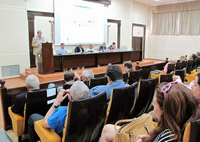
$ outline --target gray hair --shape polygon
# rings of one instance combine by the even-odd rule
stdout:
[[[70,89],[70,95],[72,96],[73,100],[76,100],[85,99],[89,97],[89,90],[87,86],[81,81],[77,81],[74,83],[73,84]]]
[[[28,76],[27,76],[25,81],[27,86],[31,89],[36,88],[38,88],[40,84],[40,82],[37,76],[36,76],[32,74]]]
[[[170,60],[175,64],[177,61],[177,59],[173,58]]]
[[[92,70],[86,70],[82,72],[82,76],[85,77],[87,77],[89,80],[94,78],[94,75]]]

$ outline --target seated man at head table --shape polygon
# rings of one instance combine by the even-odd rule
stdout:
[[[72,85],[74,82],[74,73],[71,71],[66,71],[64,75],[64,80],[66,85],[67,84]],[[61,86],[57,88],[57,92],[59,93],[62,88],[63,90],[63,86]]]
[[[67,50],[63,47],[65,47],[65,44],[63,43],[61,43],[61,47],[57,50],[57,55],[66,55],[67,54]]]
[[[26,92],[24,93],[17,95],[14,103],[11,108],[12,112],[18,114],[22,116],[24,116],[24,106],[26,102],[26,95],[27,93]],[[31,75],[27,76],[25,81],[26,85],[28,91],[38,91],[39,89],[40,83],[38,77],[34,75]]]
[[[108,49],[111,50],[117,50],[116,43],[114,42],[113,41],[112,45],[110,45]]]
[[[129,84],[125,84],[125,82],[123,80],[123,76],[122,71],[120,67],[121,66],[113,65],[108,65],[107,67],[106,76],[107,74],[108,84],[106,85],[101,85],[91,88],[89,92],[89,97],[91,97],[95,96],[104,91],[106,91],[107,96],[107,100],[110,100],[111,93],[113,89],[117,88],[121,88],[129,86]]]
[[[34,129],[34,123],[39,120],[43,119],[43,127],[46,128],[50,128],[54,130],[58,135],[62,137],[63,135],[63,131],[66,118],[68,112],[67,111],[67,106],[60,106],[61,103],[67,96],[69,100],[76,100],[87,99],[89,94],[89,90],[87,86],[82,82],[80,81],[76,81],[71,87],[69,91],[69,89],[67,90],[62,89],[57,96],[57,97],[51,108],[49,110],[45,116],[45,117],[39,114],[32,114],[29,118],[28,122],[29,140],[31,142],[35,142],[40,139],[39,138],[36,133]]]
[[[78,45],[75,49],[75,53],[84,52],[84,49],[82,44],[80,42],[79,47]]]
[[[80,77],[76,71],[75,74],[75,80],[80,80],[84,82],[88,87],[89,89],[89,83],[90,79],[93,79],[94,78],[94,74],[92,70],[86,70],[82,72],[82,76]]]
[[[103,51],[106,50],[106,43],[104,41],[100,47],[99,46],[99,51]]]
[[[86,52],[89,53],[94,52],[94,49],[92,44],[89,44],[89,47]]]
[[[133,71],[134,71],[132,68],[132,63],[130,62],[124,62],[124,69],[126,73]]]

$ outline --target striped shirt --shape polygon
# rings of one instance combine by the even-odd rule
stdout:
[[[166,129],[160,133],[154,140],[153,142],[173,142],[173,140],[174,142],[173,137],[176,135],[172,133],[169,129]]]

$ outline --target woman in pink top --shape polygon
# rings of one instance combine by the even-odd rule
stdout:
[[[162,71],[159,70],[151,71],[149,75],[149,78],[151,78],[151,74],[160,74],[158,73],[163,72],[167,73],[168,65],[169,64],[174,64],[178,61],[176,59],[173,59],[169,60],[169,62],[164,66],[164,70]]]

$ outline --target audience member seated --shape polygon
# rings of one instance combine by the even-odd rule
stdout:
[[[196,59],[198,57],[194,54],[193,54],[189,56],[189,60],[193,60],[192,61]]]
[[[196,55],[198,59],[200,56],[200,52],[197,52]]]
[[[135,70],[132,69],[132,63],[130,62],[125,62],[124,65],[124,69],[126,73],[127,73]]]
[[[113,41],[112,45],[110,45],[108,49],[111,50],[117,50],[116,43],[114,42]]]
[[[107,100],[110,100],[111,93],[113,89],[117,88],[121,88],[129,86],[130,85],[126,84],[125,83],[123,80],[123,76],[122,71],[120,67],[116,65],[109,65],[108,64],[106,73],[108,80],[108,84],[106,85],[101,85],[91,88],[89,92],[89,97],[91,97],[95,96],[104,91],[106,91],[107,96]]]
[[[106,50],[106,43],[104,41],[100,47],[99,46],[99,51],[103,51]]]
[[[182,83],[180,76],[174,75],[173,76],[173,81],[176,81],[181,84],[185,86],[189,89],[193,91],[194,96],[199,100],[200,100],[200,73],[198,73],[194,81],[193,81],[188,85],[184,85],[186,84]]]
[[[89,44],[89,48],[87,49],[86,53],[94,52],[93,45],[91,44]]]
[[[82,44],[78,44],[80,45],[75,48],[75,53],[84,52],[84,49]]]
[[[180,58],[180,62],[185,61],[187,61],[187,57],[185,56],[181,56]]]
[[[166,83],[162,83],[156,87],[153,105],[154,107],[154,112],[156,116],[159,120],[158,126],[148,135],[149,134],[140,135],[136,138],[136,142],[141,142],[146,141],[150,142],[171,141],[181,141],[182,139],[182,135],[186,126],[186,124],[190,121],[194,120],[199,119],[200,115],[200,110],[198,106],[199,104],[196,98],[193,96],[191,91],[184,86],[176,82],[172,82],[167,84]],[[110,124],[104,126],[100,140],[100,142],[113,142],[116,132],[115,126]]]
[[[173,60],[169,60],[169,62],[165,65],[163,70],[161,71],[159,70],[151,71],[149,75],[149,79],[151,76],[151,74],[159,74],[161,72],[167,73],[168,65],[169,64],[174,64],[178,61],[175,59],[171,59]]]
[[[26,100],[26,92],[18,95],[17,95],[14,103],[11,108],[12,112],[18,114],[22,116],[24,116],[24,107]],[[40,83],[38,77],[34,75],[31,75],[27,76],[25,81],[26,85],[28,91],[35,91],[39,90]]]
[[[67,71],[66,73],[65,71],[64,78],[65,84],[70,84],[71,86],[74,82],[74,73],[71,71]],[[63,86],[61,86],[57,88],[57,92],[59,93],[62,88],[63,90]]]
[[[39,120],[44,119],[43,122],[43,127],[46,128],[50,128],[54,130],[58,135],[62,137],[63,133],[63,130],[66,118],[67,112],[67,106],[59,106],[63,100],[64,100],[67,96],[69,100],[76,100],[87,99],[89,94],[89,90],[87,86],[82,82],[80,81],[76,81],[69,90],[66,90],[62,89],[57,96],[57,97],[51,108],[49,110],[45,116],[45,117],[39,114],[32,114],[29,118],[28,124],[29,126],[29,141],[32,142],[36,142],[39,138],[36,133],[34,129],[34,122]]]
[[[90,79],[93,79],[94,78],[94,74],[92,70],[86,70],[82,72],[82,76],[80,77],[76,71],[75,74],[75,80],[80,80],[84,82],[88,87],[89,89],[89,83]]]
[[[67,54],[67,50],[63,47],[65,47],[65,44],[63,43],[61,43],[61,47],[57,50],[57,55],[66,55]]]

